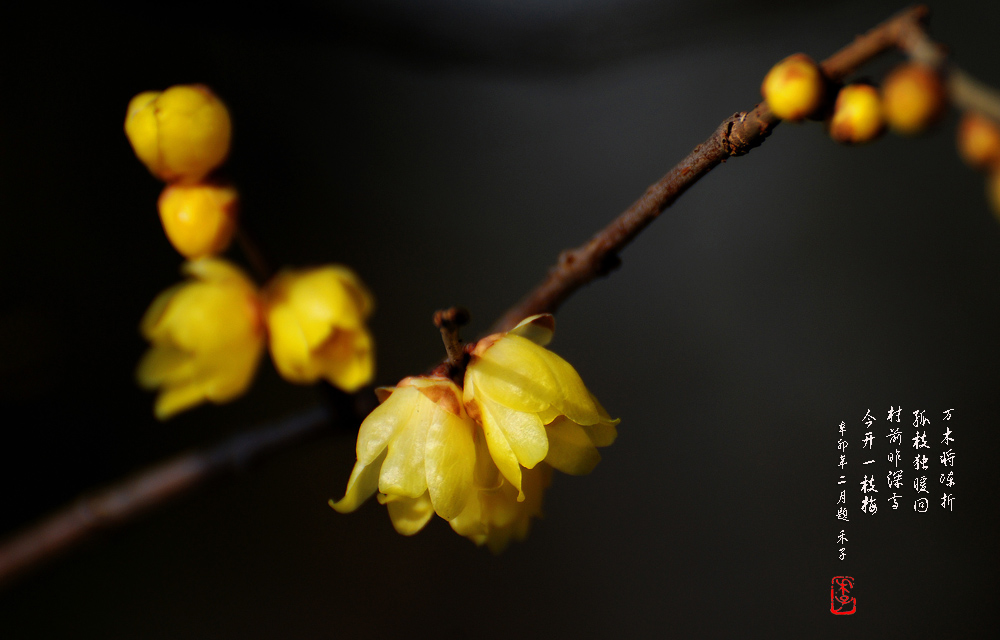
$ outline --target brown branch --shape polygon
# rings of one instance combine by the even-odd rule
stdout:
[[[82,498],[39,523],[24,530],[0,546],[0,585],[24,570],[62,552],[100,530],[116,526],[227,471],[231,471],[323,431],[329,414],[319,408],[292,418],[234,438],[206,451],[186,454],[140,472],[92,496]],[[715,166],[734,156],[744,155],[763,142],[778,121],[763,103],[750,111],[727,118],[706,141],[702,143],[615,220],[583,246],[563,253],[544,281],[495,323],[495,330],[507,330],[528,315],[554,310],[581,286],[611,271],[618,263],[617,254],[679,196]],[[823,62],[823,70],[832,80],[839,80],[873,57],[894,46],[905,49],[917,47],[924,37],[921,22],[928,15],[925,7],[915,7],[902,12],[856,40]],[[346,410],[337,414],[344,419],[358,419],[364,412],[358,411],[357,396],[343,396],[337,403]],[[455,345],[441,328],[451,361]],[[242,237],[250,261],[257,262],[256,252]],[[267,266],[259,263],[257,270],[267,272]]]
[[[508,330],[526,317],[539,313],[556,311],[561,304],[578,289],[598,277],[606,275],[620,264],[618,253],[682,194],[715,167],[732,157],[746,154],[753,148],[760,145],[779,121],[770,111],[765,103],[761,103],[749,112],[738,113],[726,119],[709,138],[699,145],[661,179],[648,188],[646,193],[583,246],[562,252],[556,265],[550,269],[548,277],[492,325],[495,332]],[[923,31],[922,22],[929,13],[925,6],[916,6],[905,10],[861,36],[822,62],[820,67],[831,80],[840,80],[874,57],[894,47],[913,42]]]
[[[328,411],[318,408],[237,436],[211,449],[183,454],[146,469],[90,496],[83,496],[40,522],[22,531],[0,546],[0,586],[26,569],[63,552],[99,531],[120,525],[148,510],[197,487],[224,472],[241,470],[252,462],[323,432],[330,421]]]

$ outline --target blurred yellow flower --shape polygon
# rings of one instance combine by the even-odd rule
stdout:
[[[231,120],[226,106],[205,85],[176,85],[162,92],[149,91],[138,94],[129,102],[124,129],[137,156],[155,176],[167,182],[179,180],[196,182],[222,163],[228,154],[231,135]]]
[[[155,404],[155,414],[161,421],[202,402],[224,403],[240,395],[250,386],[263,348],[264,332],[256,289],[251,281],[236,267],[221,259],[204,258],[184,264],[183,271],[193,279],[164,291],[153,301],[141,322],[141,333],[153,344],[140,362],[136,373],[139,384],[148,389],[161,389]]]
[[[450,521],[453,530],[481,546],[485,544],[494,554],[503,551],[511,540],[523,541],[529,533],[531,519],[542,515],[542,502],[544,491],[551,482],[552,468],[543,462],[530,469],[522,469],[522,487],[526,496],[526,500],[518,501],[518,490],[509,483],[501,479],[498,486],[491,488],[478,488],[474,499],[469,500],[466,509],[457,517]]]
[[[227,248],[236,229],[237,217],[238,193],[234,186],[210,183],[172,184],[165,187],[158,201],[159,213],[164,230],[172,245],[189,260],[219,254]]]
[[[353,511],[378,490],[380,502],[387,505],[390,517],[396,530],[403,535],[412,535],[421,530],[435,512],[447,521],[464,512],[473,495],[476,470],[476,425],[467,415],[461,402],[461,391],[450,379],[420,376],[405,378],[395,389],[380,389],[383,401],[361,424],[357,441],[357,461],[350,477],[344,497],[330,505],[339,512],[348,513]]]
[[[277,369],[284,378],[294,383],[312,383],[321,377],[345,391],[352,392],[369,383],[374,375],[374,344],[364,322],[373,310],[373,298],[359,278],[348,267],[329,265],[310,269],[284,270],[271,280],[263,294],[271,355]]]
[[[466,371],[464,382],[464,399],[468,413],[482,425],[490,454],[502,474],[518,491],[517,501],[525,500],[522,468],[531,469],[543,461],[563,472],[576,475],[589,473],[601,458],[595,447],[608,446],[615,440],[617,420],[613,420],[590,393],[573,367],[559,356],[544,348],[552,338],[555,322],[551,315],[543,314],[527,318],[509,332],[488,336],[477,343]]]

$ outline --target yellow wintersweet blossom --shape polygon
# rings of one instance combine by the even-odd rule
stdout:
[[[464,512],[474,495],[476,470],[476,425],[466,414],[461,399],[461,390],[448,378],[419,376],[404,378],[396,388],[380,389],[383,402],[361,424],[357,441],[357,461],[350,476],[344,498],[329,504],[340,513],[351,513],[378,490],[380,503],[386,504],[394,527],[402,535],[413,535],[422,529],[435,512],[446,520],[452,520]]]
[[[297,270],[286,269],[273,278],[264,290],[263,295],[271,355],[277,369],[284,378],[293,383],[311,383],[322,377],[348,393],[355,391],[371,381],[374,373],[374,343],[365,323],[374,306],[373,298],[361,280],[348,268],[336,265]]]
[[[152,303],[141,322],[140,331],[152,344],[137,368],[136,376],[142,387],[160,390],[154,409],[157,417],[163,421],[179,412],[206,401],[222,404],[244,393],[252,380],[263,349],[264,330],[256,287],[236,266],[220,259],[204,258],[184,264],[183,271],[193,279],[162,292]]]
[[[495,488],[477,488],[476,498],[469,501],[466,509],[457,517],[450,521],[453,530],[481,546],[486,545],[494,554],[503,551],[511,540],[523,541],[529,533],[531,519],[542,515],[542,500],[544,492],[551,482],[552,468],[543,462],[530,469],[522,469],[522,487],[526,496],[526,500],[518,501],[519,491],[508,482],[501,479]]]
[[[488,336],[478,342],[471,355],[464,379],[464,399],[468,413],[482,425],[490,454],[502,474],[518,492],[517,501],[524,501],[526,494],[522,468],[531,469],[543,461],[563,472],[576,475],[589,473],[601,458],[595,447],[608,446],[614,441],[619,420],[611,418],[587,389],[575,369],[563,359],[545,348],[554,333],[554,318],[547,313],[527,318],[509,332]]]
[[[238,198],[238,191],[231,185],[208,183],[191,184],[171,184],[164,189],[158,201],[159,213],[164,230],[169,240],[178,252],[191,260],[220,253],[227,248],[236,230]]]
[[[231,136],[231,123],[228,109],[207,86],[197,85],[175,85],[162,92],[149,91],[138,94],[129,102],[124,128],[127,136],[137,156],[157,178],[169,182],[179,180],[196,182],[222,163],[228,154]]]

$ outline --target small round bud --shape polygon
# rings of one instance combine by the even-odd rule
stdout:
[[[772,67],[765,77],[761,87],[761,92],[772,112],[779,118],[790,120],[800,120],[809,116],[818,110],[824,97],[824,79],[821,71],[814,61],[807,55],[799,53],[786,58]]]
[[[865,84],[851,84],[842,88],[838,94],[829,127],[829,135],[837,142],[847,144],[862,144],[875,139],[883,132],[885,125],[880,96],[876,88]]]
[[[168,182],[180,180],[196,182],[222,163],[228,154],[231,135],[231,125],[228,109],[205,85],[178,85],[161,92],[143,92],[129,102],[125,124],[125,132],[137,156],[156,177]]]
[[[993,120],[974,112],[965,112],[958,129],[957,140],[959,154],[968,165],[975,169],[984,170],[993,167],[1000,167],[1000,128]]]
[[[934,124],[943,116],[946,105],[946,91],[940,78],[934,70],[924,65],[908,63],[896,67],[885,80],[883,86],[883,108],[887,122],[894,131],[906,135],[915,135],[921,133]]]
[[[172,245],[183,255],[190,260],[218,254],[227,249],[236,228],[238,201],[238,192],[233,186],[205,183],[192,185],[180,184],[169,185],[163,191],[158,202],[159,213],[164,230]]]

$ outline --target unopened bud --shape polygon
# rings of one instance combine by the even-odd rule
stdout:
[[[885,80],[883,86],[883,106],[886,120],[893,130],[904,135],[915,135],[921,133],[937,122],[944,113],[946,105],[946,92],[943,84],[937,73],[929,67],[914,63],[908,63],[896,67]]]
[[[772,112],[780,118],[790,120],[800,120],[809,116],[818,110],[824,97],[824,80],[820,69],[810,57],[799,52],[786,58],[772,67],[765,77],[761,87],[761,92]]]

